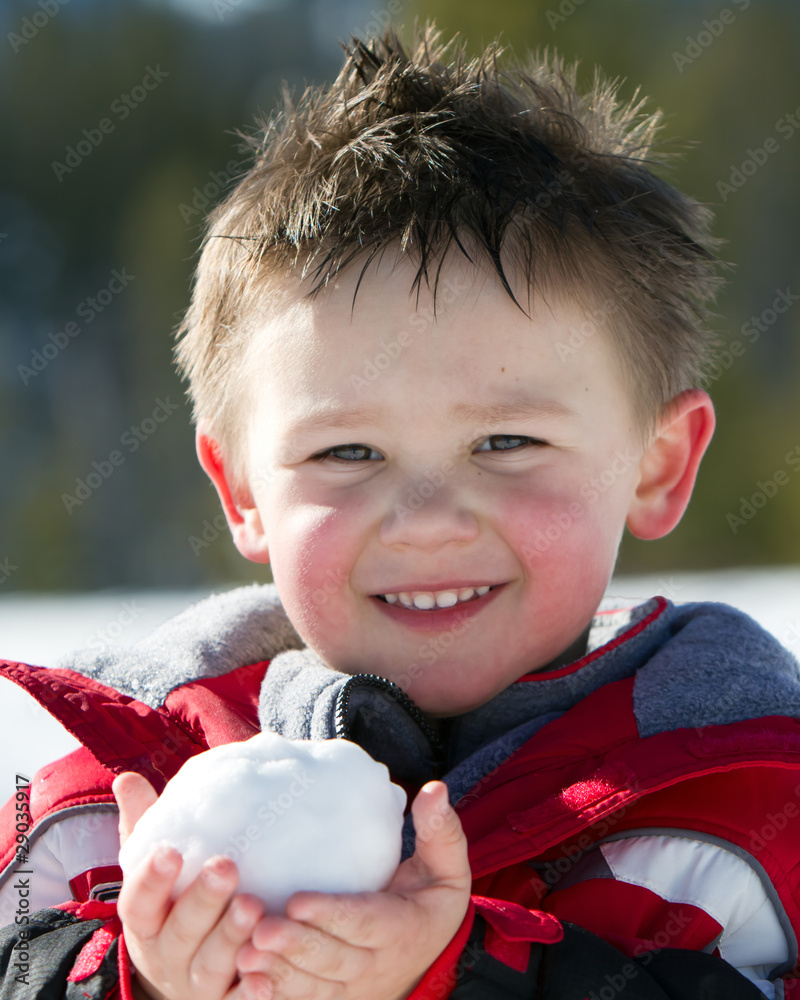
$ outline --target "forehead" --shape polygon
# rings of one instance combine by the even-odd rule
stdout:
[[[595,402],[628,401],[617,360],[607,332],[592,321],[589,309],[567,295],[551,293],[529,296],[527,286],[512,287],[519,307],[495,275],[480,269],[460,255],[454,255],[417,290],[413,285],[416,266],[402,256],[378,261],[362,272],[351,266],[314,297],[307,297],[308,286],[289,280],[258,318],[249,358],[250,378],[263,389],[262,404],[270,397],[286,418],[313,411],[381,409],[392,394],[414,400],[416,406],[434,408],[437,401],[446,400],[466,417],[470,403],[514,405],[522,400],[537,398],[565,406],[586,394]]]

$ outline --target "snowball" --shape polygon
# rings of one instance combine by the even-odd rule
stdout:
[[[119,853],[123,873],[132,870],[157,842],[166,842],[180,852],[184,862],[173,894],[177,895],[196,877],[205,859],[223,853],[237,864],[240,876],[238,891],[256,894],[271,912],[282,912],[289,895],[300,890],[347,893],[385,889],[399,864],[405,792],[390,781],[388,769],[351,741],[336,739],[318,742],[289,740],[276,734],[262,733],[249,740],[216,747],[189,759],[167,785],[157,802],[143,815]]]

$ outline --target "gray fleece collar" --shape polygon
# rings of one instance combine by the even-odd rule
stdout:
[[[304,644],[287,618],[274,585],[254,584],[210,596],[190,606],[130,647],[109,646],[79,650],[57,662],[56,667],[70,669],[100,682],[155,708],[161,705],[173,689],[196,679],[221,676],[241,666],[269,659],[282,650],[304,648]]]

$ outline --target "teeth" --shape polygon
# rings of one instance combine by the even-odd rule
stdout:
[[[459,600],[457,592],[451,591],[445,591],[437,594],[436,597],[436,605],[440,608],[445,608],[454,606]]]
[[[413,605],[421,610],[428,610],[434,607],[437,601],[432,593],[416,593],[412,595]]]
[[[488,593],[491,588],[488,584],[475,588],[462,588],[455,590],[436,592],[405,592],[386,594],[382,595],[388,603],[395,604],[399,602],[402,606],[419,610],[430,610],[434,608],[448,608],[469,600],[476,596],[483,596]]]

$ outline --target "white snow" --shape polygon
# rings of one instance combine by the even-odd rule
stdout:
[[[400,860],[405,792],[389,780],[389,771],[354,743],[338,739],[319,742],[292,741],[275,734],[262,733],[247,741],[217,747],[191,758],[168,784],[157,802],[141,818],[120,852],[122,871],[129,872],[157,842],[167,842],[183,855],[183,865],[174,893],[180,893],[198,873],[204,860],[224,853],[237,864],[240,875],[239,891],[257,894],[270,912],[282,912],[289,895],[300,890],[346,893],[379,890],[387,886]]]

